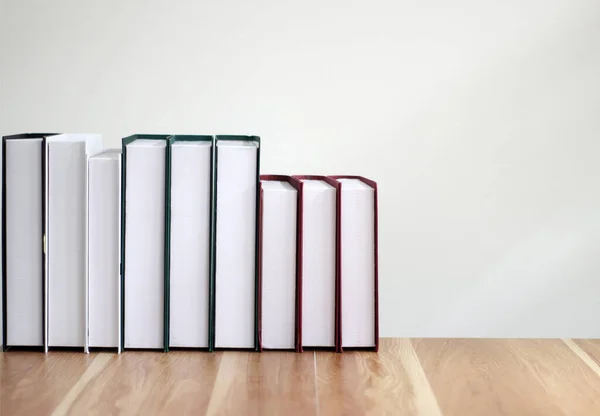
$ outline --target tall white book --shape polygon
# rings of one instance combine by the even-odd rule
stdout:
[[[336,294],[337,218],[336,206],[337,202],[337,190],[326,177],[299,177],[302,181],[302,312],[302,346],[311,348],[332,348],[337,347],[336,304]]]
[[[209,313],[210,303],[209,292],[211,272],[211,257],[212,237],[211,226],[212,194],[213,136],[176,136],[170,137],[170,182],[168,190],[170,196],[169,293],[169,346],[185,348],[209,348]]]
[[[4,244],[2,248],[3,272],[2,280],[3,292],[3,347],[45,347],[44,306],[44,246],[44,211],[45,141],[49,134],[23,134],[3,137],[3,182],[3,209],[2,228]]]
[[[252,349],[258,348],[257,319],[257,249],[256,245],[257,229],[257,222],[259,155],[259,138],[250,136],[217,136],[216,147],[216,223],[215,298],[215,348],[229,348]]]
[[[261,176],[261,228],[260,233],[261,255],[261,338],[262,348],[269,349],[294,349],[296,345],[296,291],[297,269],[297,229],[298,191],[290,182],[291,178],[287,180],[263,179],[270,176]]]
[[[376,184],[368,179],[356,177],[335,177],[340,184],[340,248],[341,320],[340,336],[342,348],[363,348],[376,349],[378,344],[377,315],[377,271],[376,188]]]
[[[46,303],[47,347],[82,347],[87,351],[86,337],[87,309],[87,256],[88,158],[102,151],[102,136],[94,134],[62,134],[48,137],[46,141],[46,204],[45,221],[46,249]]]
[[[88,229],[88,289],[87,293],[88,305],[88,344],[90,348],[117,348],[120,352],[121,322],[120,242],[121,230],[120,212],[121,208],[121,149],[111,149],[89,158],[88,195],[89,200]]]
[[[167,136],[153,136],[139,135],[123,139],[124,183],[124,211],[122,220],[124,223],[123,250],[124,286],[124,348],[149,349],[163,349],[165,345],[164,324],[165,248],[165,177]]]

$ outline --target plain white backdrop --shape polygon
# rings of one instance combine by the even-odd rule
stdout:
[[[134,133],[256,134],[262,137],[261,173],[316,174],[362,174],[378,181],[380,191],[380,319],[382,336],[600,337],[600,3],[594,0],[453,1],[417,0],[253,0],[158,1],[0,0],[0,134],[27,132],[103,133],[106,146],[117,147],[121,137]]]

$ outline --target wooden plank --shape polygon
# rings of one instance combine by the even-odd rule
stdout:
[[[564,340],[570,347],[572,342],[583,351],[595,364],[589,363],[588,364],[594,371],[598,372],[600,365],[600,340]]]
[[[85,386],[69,408],[69,414],[75,415],[88,414],[204,414],[211,396],[212,388],[220,363],[221,353],[213,354],[201,352],[185,352],[175,351],[167,354],[156,352],[129,352],[113,356],[108,366]]]
[[[379,353],[365,352],[347,352],[340,354],[321,352],[316,353],[316,365],[318,393],[319,414],[391,414],[414,415],[441,415],[439,408],[409,340],[403,339],[381,339]]]
[[[600,414],[600,379],[562,340],[421,339],[412,341],[417,354],[444,415],[515,415],[519,414],[536,415],[583,415]]]
[[[97,354],[90,364],[88,366],[85,372],[81,375],[76,383],[62,399],[59,405],[55,409],[52,416],[59,416],[66,415],[71,407],[74,401],[89,382],[92,379],[102,371],[108,364],[111,360],[113,354]]]
[[[46,354],[35,352],[22,352],[13,351],[1,354],[0,377],[0,415],[39,415],[50,414],[79,379],[93,359],[89,356],[82,353],[60,352],[53,352]]]
[[[299,354],[292,352],[278,352],[273,351],[260,354],[252,352],[228,352],[224,355],[215,384],[211,401],[206,414],[282,415],[287,414],[314,414],[316,410],[313,355],[311,353]]]
[[[493,415],[500,414],[555,415],[600,415],[600,341],[544,340],[425,339],[421,340],[382,339],[379,354],[367,352],[328,353],[324,352],[297,354],[289,352],[221,352],[213,354],[198,352],[128,352],[120,355],[53,352],[46,354],[27,352],[0,353],[0,414],[120,414],[244,414],[248,415],[319,414]]]

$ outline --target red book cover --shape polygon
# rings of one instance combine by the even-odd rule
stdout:
[[[263,255],[263,227],[264,205],[264,194],[262,184],[265,181],[279,181],[288,183],[297,190],[297,208],[296,231],[296,288],[295,311],[295,352],[302,352],[301,331],[301,311],[302,305],[301,301],[302,291],[302,182],[294,177],[282,175],[260,175],[261,186],[260,195],[259,224],[259,246],[258,250],[259,256],[259,289],[258,293],[259,313],[259,324],[258,328],[259,334],[259,351],[263,351],[262,340],[262,286],[263,282],[262,277]]]
[[[299,202],[299,218],[303,217],[301,208],[303,200],[303,186],[302,180],[316,180],[323,181],[336,189],[336,231],[335,240],[336,244],[335,267],[336,270],[335,275],[335,352],[342,352],[341,346],[340,329],[340,306],[341,294],[340,277],[339,273],[340,269],[340,224],[339,220],[340,216],[340,189],[341,185],[338,181],[331,177],[316,175],[296,175],[292,177],[300,183]],[[300,349],[302,349],[302,331],[301,327],[302,317],[302,285],[299,288],[299,296],[300,314],[298,323],[300,327]],[[302,267],[302,244],[298,245],[299,256],[298,256],[300,267]],[[302,231],[300,231],[299,235],[302,235]],[[302,225],[300,221],[300,226]]]
[[[338,332],[339,351],[343,351],[342,344],[342,308],[341,286],[343,279],[343,275],[341,265],[341,235],[342,197],[343,187],[339,179],[355,179],[359,180],[373,189],[374,211],[373,215],[374,225],[374,245],[374,266],[373,282],[374,288],[373,298],[374,304],[374,347],[357,348],[378,351],[379,345],[379,319],[378,296],[378,208],[377,183],[374,181],[361,176],[347,175],[337,175],[328,177],[338,183],[338,217],[337,221],[338,227],[338,283],[339,287],[338,312],[338,320],[337,324]]]

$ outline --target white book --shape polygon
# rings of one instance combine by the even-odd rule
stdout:
[[[89,159],[89,170],[88,185],[89,189],[88,242],[88,326],[88,347],[116,348],[120,350],[121,322],[120,257],[120,231],[121,223],[120,219],[121,201],[121,149],[114,149],[105,151]]]
[[[164,348],[164,245],[165,223],[165,172],[166,140],[137,139],[125,146],[125,204],[124,289],[124,348],[159,349]]]
[[[177,141],[176,136],[171,146],[170,221],[170,262],[169,343],[170,347],[209,348],[209,300],[211,237],[211,192],[212,170],[212,141]]]
[[[4,341],[7,346],[44,346],[44,298],[43,223],[43,172],[42,168],[43,146],[43,137],[33,138],[5,139],[4,169],[5,175],[5,230],[6,240],[5,253],[6,307],[5,325],[6,337]]]
[[[46,143],[46,287],[47,347],[81,347],[86,349],[87,277],[87,207],[88,200],[87,191],[88,158],[102,151],[102,136],[93,134],[62,134],[48,137]]]
[[[342,178],[337,180],[341,183],[341,218],[340,225],[341,241],[340,245],[341,253],[341,337],[342,347],[375,347],[375,233],[374,188],[358,179],[346,179]]]
[[[325,181],[319,180],[303,180],[303,221],[302,282],[302,344],[306,347],[335,347],[336,295],[336,189]]]
[[[298,191],[286,181],[280,181],[262,180],[261,184],[262,190],[262,229],[261,242],[262,246],[261,265],[262,305],[261,309],[262,335],[262,347],[268,349],[293,349],[295,345],[296,321],[296,267],[297,207]]]
[[[217,139],[216,146],[216,253],[215,276],[215,348],[255,348],[256,239],[256,226],[258,177],[258,143],[252,141],[222,140]]]

